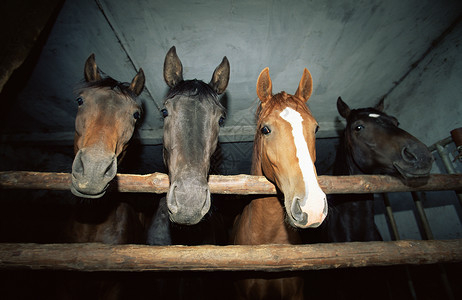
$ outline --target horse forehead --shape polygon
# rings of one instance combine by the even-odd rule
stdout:
[[[132,106],[139,107],[139,105],[136,101],[125,95],[121,93],[115,91],[108,87],[103,88],[93,88],[85,90],[81,94],[85,101],[92,103],[99,106],[104,106],[106,110],[110,107],[116,109],[121,109]]]
[[[276,111],[276,113],[277,117],[283,120],[287,123],[289,123],[292,127],[297,126],[299,125],[296,124],[301,124],[302,127],[309,125],[307,124],[312,124],[316,123],[316,121],[312,115],[306,111],[305,110],[297,109],[293,107],[287,106]]]
[[[200,100],[192,97],[184,96],[178,96],[173,98],[166,101],[166,105],[170,104],[174,110],[178,111],[182,111],[186,113],[200,111],[204,113],[220,111],[221,109],[218,105],[213,102],[213,100],[208,97],[205,97]]]
[[[390,121],[393,117],[390,116],[382,112],[378,111],[374,109],[359,109],[357,110],[352,110],[351,116],[351,120],[352,122],[360,120],[367,121]]]

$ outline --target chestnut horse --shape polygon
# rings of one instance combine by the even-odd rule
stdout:
[[[280,244],[301,244],[301,239],[297,231],[292,227],[301,228],[311,228],[318,227],[323,221],[327,214],[327,205],[326,196],[318,184],[316,171],[314,164],[316,156],[315,149],[315,136],[318,126],[316,121],[306,104],[312,93],[312,78],[306,67],[295,95],[291,95],[284,92],[272,95],[272,84],[267,67],[260,74],[257,81],[257,95],[261,102],[260,106],[257,112],[257,129],[255,137],[251,174],[256,175],[263,175],[277,186],[280,196],[253,199],[244,209],[240,216],[236,218],[233,230],[233,243],[241,245]],[[247,279],[239,280],[236,285],[238,297],[245,299],[303,299],[303,279],[298,277],[272,279]]]

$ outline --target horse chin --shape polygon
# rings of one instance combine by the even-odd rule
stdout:
[[[197,224],[201,221],[203,217],[201,216],[199,216],[195,218],[187,217],[189,218],[184,218],[173,213],[169,211],[169,217],[170,221],[176,224],[183,225],[188,225],[188,226]]]
[[[315,228],[319,227],[322,223],[314,223],[310,224],[307,222],[299,222],[291,217],[289,216],[286,217],[287,221],[292,228],[296,229],[300,229]]]
[[[399,177],[403,182],[405,184],[411,186],[417,186],[426,184],[428,180],[430,173],[430,168],[424,169],[417,169],[412,167],[406,166],[402,166],[399,161],[397,162],[393,162],[393,165],[395,169],[400,176]]]
[[[70,191],[71,189],[72,194],[73,194],[78,197],[93,199],[97,199],[100,198],[105,195],[107,187],[101,192],[99,193],[86,193],[79,191],[72,185]]]

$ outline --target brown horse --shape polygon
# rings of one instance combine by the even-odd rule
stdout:
[[[84,66],[85,84],[78,91],[79,95],[77,99],[78,109],[75,122],[75,133],[74,146],[75,156],[72,166],[72,181],[71,190],[73,194],[79,197],[79,202],[73,209],[69,224],[66,229],[67,241],[78,243],[99,242],[109,244],[118,244],[139,243],[143,242],[143,230],[138,216],[134,209],[127,203],[119,201],[114,193],[105,195],[109,185],[116,175],[118,163],[122,160],[130,140],[134,132],[136,123],[141,115],[141,107],[136,101],[136,97],[143,91],[145,78],[142,68],[130,83],[119,82],[110,77],[103,76],[96,63],[94,54],[90,54]],[[60,298],[71,295],[75,298],[117,299],[121,297],[122,292],[120,282],[112,280],[89,279],[88,277],[73,276],[70,274],[63,277],[64,283],[58,290]]]
[[[75,133],[74,146],[75,156],[72,166],[72,181],[71,190],[74,195],[84,198],[96,199],[91,201],[87,200],[76,208],[70,232],[72,242],[100,242],[114,244],[132,243],[137,241],[135,231],[137,220],[135,213],[128,204],[112,201],[107,197],[96,200],[104,195],[109,184],[117,172],[117,165],[121,160],[135,129],[135,125],[141,114],[141,107],[135,100],[144,88],[145,76],[141,68],[130,84],[117,81],[110,77],[103,77],[96,63],[94,54],[91,54],[85,63],[84,72],[86,83],[79,91],[79,95],[77,99],[78,109],[75,122]]]
[[[306,104],[312,92],[312,80],[310,72],[305,69],[295,95],[291,95],[284,92],[272,95],[272,84],[267,67],[259,75],[257,83],[257,94],[261,104],[257,112],[257,130],[254,142],[254,147],[252,163],[252,175],[263,175],[276,185],[283,197],[269,197],[254,199],[245,207],[241,215],[236,218],[233,231],[234,244],[248,245],[271,244],[297,244],[302,242],[298,232],[291,227],[306,228],[311,228],[319,226],[325,218],[327,213],[327,205],[326,196],[318,184],[316,171],[314,164],[316,156],[315,149],[315,136],[318,126],[316,121]],[[245,279],[237,282],[237,289],[238,297],[245,299],[303,299],[303,280],[298,277],[272,279]]]

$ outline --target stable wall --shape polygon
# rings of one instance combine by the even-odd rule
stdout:
[[[400,123],[400,127],[408,131],[429,146],[449,136],[451,130],[462,127],[462,102],[460,98],[462,90],[462,53],[461,48],[462,24],[460,17],[446,33],[440,39],[436,41],[419,63],[401,80],[385,99],[385,111],[397,117]],[[425,209],[431,228],[436,239],[462,238],[462,209],[454,191],[445,192],[431,192],[423,193],[422,203]],[[422,229],[416,221],[416,210],[410,193],[391,193],[389,196],[402,239],[422,239]],[[386,239],[391,239],[384,213],[383,201],[378,195],[376,221],[382,234]],[[458,174],[462,172],[462,165],[460,161],[454,161],[455,145],[451,143],[445,147]],[[438,153],[434,151],[435,162],[431,173],[447,173]]]
[[[459,17],[452,30],[432,47],[426,56],[408,74],[385,99],[387,112],[398,117],[401,127],[414,135],[429,146],[449,136],[452,129],[462,127],[462,102],[461,98],[462,90],[462,17]]]

